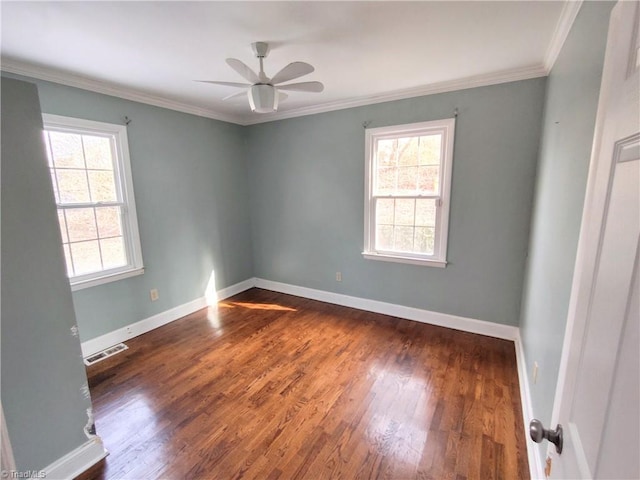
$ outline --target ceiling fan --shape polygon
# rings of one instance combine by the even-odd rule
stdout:
[[[251,44],[254,52],[260,63],[260,71],[257,75],[252,69],[240,60],[233,58],[226,58],[227,64],[250,83],[243,83],[219,81],[203,81],[201,82],[234,87],[245,88],[246,90],[231,94],[221,100],[226,100],[247,94],[251,110],[258,113],[264,113],[277,111],[279,101],[285,100],[288,96],[280,91],[283,90],[321,93],[325,86],[319,81],[302,82],[282,85],[279,84],[293,80],[313,72],[315,67],[305,62],[294,62],[287,65],[271,78],[266,76],[263,66],[263,60],[268,55],[269,49],[268,43],[262,42],[256,42]]]

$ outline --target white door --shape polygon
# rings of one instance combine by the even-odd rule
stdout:
[[[638,23],[638,1],[620,1],[614,9],[611,18],[590,170],[562,359],[551,428],[561,423],[564,435],[564,447],[561,455],[549,444],[547,463],[551,469],[551,478],[640,479],[640,361],[638,288],[640,217],[640,141]]]

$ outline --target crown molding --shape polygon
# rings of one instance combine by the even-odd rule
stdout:
[[[320,113],[381,103],[440,93],[511,82],[547,76],[549,71],[542,65],[507,70],[450,81],[441,82],[424,86],[342,101],[333,102],[281,112],[262,114],[258,117],[245,117],[245,125],[250,125]]]
[[[550,71],[542,65],[538,65],[496,72],[449,81],[352,99],[327,103],[285,111],[265,114],[235,115],[223,114],[212,110],[167,99],[121,86],[69,73],[8,58],[2,58],[1,63],[2,71],[82,89],[181,112],[245,126],[339,110],[435,94],[547,76]]]
[[[549,73],[553,67],[570,31],[583,3],[583,0],[573,0],[565,2],[549,45],[545,56],[544,67]]]
[[[82,89],[90,91],[172,110],[236,124],[243,124],[242,117],[224,114],[208,109],[167,99],[162,97],[103,81],[93,79],[76,74],[36,65],[9,58],[2,57],[0,64],[1,70],[10,73]]]

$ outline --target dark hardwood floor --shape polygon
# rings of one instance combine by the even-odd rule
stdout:
[[[253,289],[221,302],[216,310],[203,310],[127,342],[130,349],[87,369],[98,431],[111,455],[83,475],[82,479],[359,479],[529,479],[513,342],[475,335],[257,289]]]

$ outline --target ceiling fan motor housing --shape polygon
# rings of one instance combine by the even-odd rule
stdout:
[[[268,43],[264,42],[255,42],[251,44],[253,52],[257,58],[266,58],[269,52],[269,47]]]
[[[271,85],[258,84],[252,86],[248,91],[248,95],[251,111],[259,113],[265,113],[277,111],[278,105],[278,97],[277,90]]]

